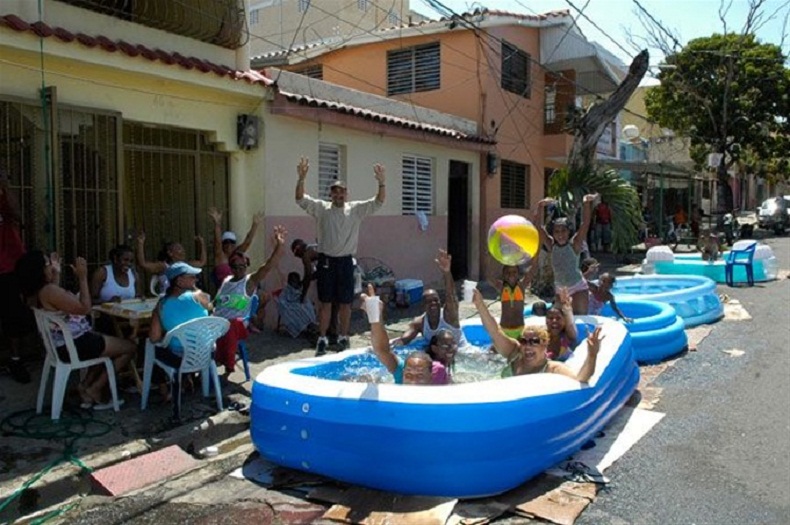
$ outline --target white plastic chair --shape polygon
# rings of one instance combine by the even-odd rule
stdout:
[[[161,297],[165,295],[165,290],[160,290],[161,283],[160,276],[154,275],[150,278],[149,285],[149,291],[153,297]]]
[[[44,398],[51,368],[55,368],[55,372],[52,395],[51,419],[59,420],[69,376],[73,370],[84,369],[91,366],[104,364],[107,370],[109,385],[112,397],[113,407],[116,412],[120,409],[117,392],[114,365],[109,357],[101,357],[88,360],[80,360],[74,342],[73,336],[61,313],[34,308],[37,327],[46,351],[46,355],[39,388],[37,402],[37,413],[42,414]],[[70,362],[66,363],[59,358],[52,332],[52,328],[57,328],[62,332]]]
[[[197,372],[201,373],[203,395],[208,398],[210,389],[209,379],[213,380],[218,411],[222,411],[222,395],[216,366],[213,357],[216,340],[228,331],[230,324],[228,320],[218,317],[209,316],[192,320],[181,324],[169,331],[160,346],[167,347],[174,340],[178,340],[183,350],[182,362],[178,370],[156,359],[155,351],[156,347],[150,340],[146,342],[141,410],[146,410],[151,383],[151,378],[154,364],[166,371],[172,383],[178,373],[178,388],[176,394],[175,412],[176,417],[180,416],[181,386],[181,377],[185,374]]]

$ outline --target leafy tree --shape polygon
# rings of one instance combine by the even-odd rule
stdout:
[[[753,34],[725,33],[692,40],[683,48],[666,56],[658,75],[661,84],[647,93],[646,100],[647,113],[662,126],[673,130],[678,134],[690,137],[693,152],[715,152],[721,155],[717,170],[717,199],[720,212],[731,211],[734,206],[728,171],[734,164],[749,159],[777,172],[781,172],[781,163],[775,160],[787,143],[787,123],[790,116],[790,76],[784,64],[787,59],[779,46],[759,42]]]

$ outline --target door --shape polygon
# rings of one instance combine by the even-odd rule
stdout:
[[[469,163],[457,161],[450,161],[449,172],[448,199],[448,218],[447,249],[452,258],[451,271],[455,279],[463,279],[468,277],[469,266],[471,210],[469,194],[470,184],[470,174],[471,168]]]

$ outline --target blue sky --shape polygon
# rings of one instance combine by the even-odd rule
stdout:
[[[604,34],[582,16],[578,18],[577,23],[587,38],[598,42],[628,64],[635,53],[628,41],[628,28],[635,36],[642,36],[646,34],[636,14],[638,9],[633,0],[591,0],[585,9],[586,0],[570,0],[577,8],[582,9],[585,15],[603,30]],[[681,43],[700,37],[723,32],[723,25],[718,15],[720,0],[638,0],[659,21],[678,36]],[[481,7],[528,14],[567,9],[575,18],[580,13],[570,5],[568,0],[489,0],[472,2],[467,0],[438,0],[444,5],[459,13]],[[774,20],[768,21],[756,33],[761,42],[780,43],[784,18],[790,10],[790,0],[766,0],[764,8],[765,18],[777,11]],[[746,18],[749,2],[745,0],[733,0],[726,18],[729,31],[740,31]],[[434,18],[440,15],[424,0],[411,0],[411,9]],[[661,57],[655,49],[650,49],[652,66],[658,64]],[[790,35],[785,39],[783,50],[785,55],[790,54]],[[612,40],[619,42],[625,50],[620,49]]]

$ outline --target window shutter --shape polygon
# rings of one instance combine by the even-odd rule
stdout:
[[[435,43],[391,51],[387,54],[387,69],[388,95],[393,95],[431,90],[440,88],[440,49],[439,42]]]
[[[503,160],[501,164],[500,195],[500,207],[505,208],[526,209],[529,201],[529,185],[530,167],[526,165]]]
[[[336,180],[341,179],[342,170],[341,161],[341,149],[339,145],[322,143],[319,146],[319,198],[325,199],[329,198],[330,192],[330,185]]]
[[[429,158],[404,155],[402,159],[402,215],[413,215],[420,210],[429,214],[433,213],[433,160]]]

